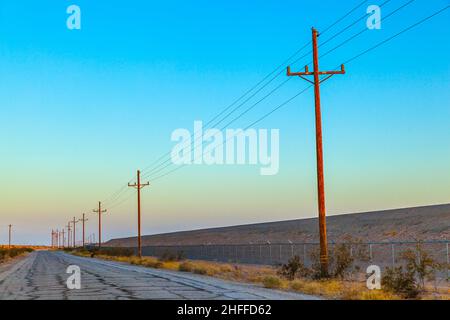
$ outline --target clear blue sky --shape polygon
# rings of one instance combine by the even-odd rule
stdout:
[[[192,128],[194,120],[207,121],[262,78],[310,39],[312,26],[322,30],[361,1],[132,1],[41,0],[37,1],[1,0],[0,9],[0,167],[0,243],[5,241],[6,224],[16,225],[16,242],[47,242],[50,228],[60,228],[72,217],[91,210],[98,200],[106,198],[129,180],[137,168],[145,167],[171,148],[170,133],[177,128]],[[327,206],[329,214],[449,202],[450,171],[449,15],[447,11],[349,64],[346,75],[335,76],[322,87],[322,98]],[[313,96],[310,90],[257,125],[258,128],[279,128],[281,154],[279,175],[261,178],[256,167],[201,166],[182,168],[144,190],[144,233],[153,233],[185,229],[316,216],[316,203]],[[349,58],[448,4],[446,0],[427,1],[417,0],[382,22],[382,29],[366,32],[320,60],[321,69],[332,69]],[[133,197],[111,210],[105,218],[105,239],[135,234],[135,201]],[[302,79],[293,79],[234,124],[232,128],[244,127],[306,86]],[[369,1],[321,37],[322,42],[365,13],[366,6],[384,1]],[[82,15],[82,30],[68,30],[66,8],[72,4],[80,5]],[[365,27],[363,20],[322,47],[320,53],[330,49]],[[382,10],[382,17],[408,1],[391,0]],[[286,78],[283,74],[251,101],[255,101]],[[298,69],[311,60],[307,56],[292,67]],[[96,230],[95,216],[90,214],[90,233]]]

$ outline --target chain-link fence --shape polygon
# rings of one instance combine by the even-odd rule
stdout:
[[[319,250],[319,243],[272,243],[254,244],[232,244],[182,245],[146,246],[142,248],[142,255],[147,256],[180,255],[188,259],[235,263],[270,265],[278,265],[286,263],[294,256],[298,256],[305,266],[309,267],[313,264]],[[382,270],[388,267],[398,266],[403,264],[402,254],[409,249],[415,251],[420,260],[420,252],[425,252],[437,263],[445,267],[438,274],[439,279],[449,279],[449,241],[445,240],[434,241],[373,242],[357,243],[329,243],[329,251],[331,256],[337,246],[345,244],[354,258],[353,264],[363,269],[372,264],[378,265]]]

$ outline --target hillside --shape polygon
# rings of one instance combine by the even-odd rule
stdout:
[[[367,241],[408,240],[450,239],[450,204],[438,205],[348,214],[335,215],[327,218],[328,235],[329,241],[338,241],[349,235]],[[151,235],[143,236],[143,245],[219,244],[258,243],[269,241],[273,243],[290,241],[297,242],[303,242],[318,241],[318,225],[317,218],[302,219],[242,225]],[[110,246],[136,246],[136,237],[109,240],[106,245]]]

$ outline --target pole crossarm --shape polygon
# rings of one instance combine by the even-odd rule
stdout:
[[[138,183],[132,184],[128,183],[128,187],[133,187],[137,189],[141,189],[146,186],[148,186],[151,184],[148,182],[144,183],[136,184]]]
[[[307,65],[306,67],[305,65],[305,72],[291,72],[290,66],[287,66],[287,76],[297,76],[313,84],[315,84],[315,82],[308,79],[304,76],[314,76],[316,72],[310,72]],[[319,83],[321,83],[325,81],[334,75],[339,74],[345,74],[345,67],[343,63],[341,66],[341,70],[337,71],[318,71],[317,74],[320,75],[326,75],[328,76],[324,78],[319,81]]]

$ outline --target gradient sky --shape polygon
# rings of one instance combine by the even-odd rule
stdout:
[[[149,165],[173,146],[169,135],[177,128],[192,128],[194,120],[207,121],[256,83],[310,39],[312,26],[322,30],[361,1],[350,1],[164,1],[2,0],[0,4],[0,178],[0,243],[7,241],[7,224],[14,224],[14,241],[18,243],[48,243],[51,228],[61,228],[74,216],[89,213],[88,234],[97,230],[96,216],[90,212],[99,200],[106,199],[133,177],[135,170]],[[347,65],[347,74],[334,77],[322,86],[322,100],[327,211],[333,214],[450,202],[450,112],[449,15],[447,11]],[[143,191],[143,233],[148,234],[196,228],[316,216],[316,193],[313,91],[308,91],[260,123],[255,128],[280,128],[280,170],[277,176],[260,176],[258,166],[187,166],[157,181]],[[349,58],[448,4],[446,0],[427,1],[417,0],[382,23],[382,30],[368,31],[320,60],[321,69],[332,69]],[[136,200],[127,189],[122,204],[112,207],[104,217],[104,240],[136,233]],[[230,127],[243,128],[306,86],[303,80],[295,78]],[[82,30],[68,30],[66,8],[72,4],[80,5],[82,12]],[[326,39],[365,13],[366,6],[383,2],[370,1],[322,36]],[[320,48],[321,53],[327,51],[366,26],[363,20],[349,30]],[[384,16],[407,1],[392,0],[381,10]],[[283,74],[251,101],[255,101],[286,79]],[[292,66],[297,70],[310,61],[308,56]]]

